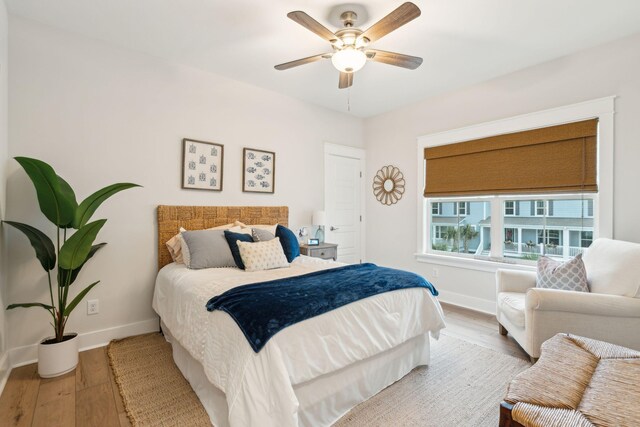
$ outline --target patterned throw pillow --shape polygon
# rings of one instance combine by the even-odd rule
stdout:
[[[253,271],[266,270],[290,266],[289,265],[278,237],[268,241],[251,243],[240,241],[236,242],[246,271]]]
[[[589,292],[586,270],[582,258],[582,254],[578,254],[576,257],[564,262],[560,262],[544,256],[539,258],[537,264],[537,274],[536,287],[572,291]]]

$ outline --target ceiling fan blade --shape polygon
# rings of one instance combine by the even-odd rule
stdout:
[[[335,34],[311,17],[303,11],[292,11],[286,15],[291,19],[309,30],[313,32],[322,38],[330,42],[336,40],[337,38]]]
[[[332,53],[325,53],[304,58],[288,62],[274,66],[275,70],[286,70],[298,66],[318,61],[318,60],[331,58]]]
[[[417,68],[422,64],[423,58],[402,54],[372,49],[368,49],[366,52],[367,58],[374,61],[405,68],[413,70]]]
[[[421,15],[421,10],[414,4],[410,2],[406,2],[365,31],[361,36],[366,38],[371,42],[379,39]]]
[[[353,82],[353,74],[355,73],[349,73],[341,72],[339,78],[339,89],[343,89],[352,86]]]

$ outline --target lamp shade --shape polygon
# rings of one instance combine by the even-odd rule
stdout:
[[[312,218],[312,225],[320,226],[324,226],[326,223],[326,216],[325,211],[314,211]]]

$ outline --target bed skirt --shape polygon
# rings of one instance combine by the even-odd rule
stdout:
[[[430,346],[428,333],[411,339],[396,347],[336,371],[293,386],[294,392],[298,400],[298,425],[302,427],[310,427],[329,426],[358,404],[368,399],[389,385],[399,380],[416,367],[429,364]],[[227,402],[225,394],[207,380],[203,366],[183,347],[173,337],[170,330],[162,322],[162,329],[168,342],[172,345],[174,361],[182,373],[189,382],[202,403],[212,422],[217,427],[229,427]]]

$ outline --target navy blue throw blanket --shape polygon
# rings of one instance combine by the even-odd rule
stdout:
[[[260,351],[271,337],[281,330],[296,323],[319,315],[361,299],[382,293],[396,290],[419,287],[428,289],[435,297],[439,294],[433,285],[419,275],[405,271],[380,267],[370,263],[365,263],[319,271],[304,275],[236,287],[209,300],[206,305],[208,311],[221,310],[227,313],[235,320],[256,353]]]

